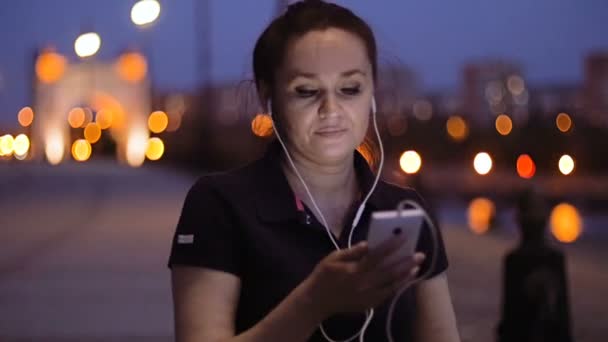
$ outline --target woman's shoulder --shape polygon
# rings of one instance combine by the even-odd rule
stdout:
[[[250,193],[254,188],[256,184],[256,179],[258,182],[263,175],[260,169],[260,160],[256,160],[245,165],[239,167],[224,171],[213,172],[200,175],[195,181],[188,192],[197,194],[210,192],[229,197]]]

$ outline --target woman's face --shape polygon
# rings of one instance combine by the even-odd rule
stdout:
[[[277,73],[274,106],[278,112],[283,135],[290,149],[305,157],[318,163],[336,163],[346,160],[363,140],[367,131],[373,93],[373,80],[372,69],[363,40],[344,30],[330,28],[322,31],[312,31],[289,43],[284,62]]]

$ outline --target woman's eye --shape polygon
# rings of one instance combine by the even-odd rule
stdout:
[[[303,98],[315,96],[318,92],[318,90],[314,89],[300,88],[296,88],[296,92],[299,97],[303,97]]]
[[[360,93],[360,87],[358,86],[354,87],[350,87],[342,88],[341,90],[344,94],[349,95],[356,95]]]

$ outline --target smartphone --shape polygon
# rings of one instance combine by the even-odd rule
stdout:
[[[398,210],[380,211],[373,212],[372,215],[368,233],[368,244],[370,251],[376,248],[382,243],[390,238],[405,234],[407,238],[394,256],[395,259],[414,255],[425,216],[421,209],[406,209],[399,212]]]

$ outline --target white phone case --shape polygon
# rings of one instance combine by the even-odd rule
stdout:
[[[419,209],[406,209],[401,211],[401,216],[398,210],[381,211],[373,212],[368,233],[368,244],[371,251],[376,248],[383,242],[393,236],[401,234],[405,234],[407,238],[397,253],[395,253],[395,258],[411,256],[416,252],[416,248],[424,219],[424,213]]]

